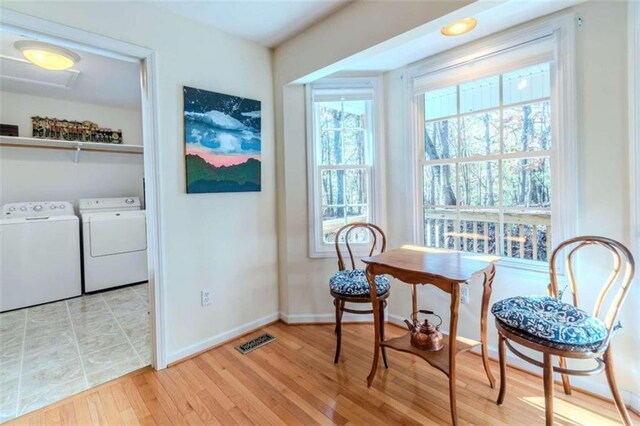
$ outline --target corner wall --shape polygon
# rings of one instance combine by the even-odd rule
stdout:
[[[163,251],[164,269],[156,272],[163,275],[165,305],[166,351],[170,362],[210,346],[218,341],[242,332],[247,327],[254,327],[278,318],[277,262],[275,200],[275,161],[273,135],[273,86],[270,50],[164,11],[146,2],[62,1],[5,1],[2,6],[23,13],[152,49],[156,52],[158,100],[158,146],[160,179],[159,186],[163,229],[160,238]],[[185,184],[182,109],[182,85],[262,100],[262,192],[186,195]],[[200,290],[204,288],[211,288],[213,305],[200,307]]]
[[[307,200],[305,91],[303,85],[291,83],[348,57],[452,12],[472,2],[467,0],[443,1],[438,0],[393,2],[377,1],[355,1],[277,48],[274,53],[274,82],[278,203],[278,236],[280,309],[284,320],[288,322],[319,322],[333,321],[335,317],[331,297],[328,291],[328,278],[337,270],[337,261],[333,259],[312,259],[308,257],[308,204]],[[345,320],[367,321],[367,316],[347,314]]]

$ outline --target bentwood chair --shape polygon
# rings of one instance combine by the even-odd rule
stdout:
[[[346,303],[371,304],[369,286],[364,269],[357,269],[352,248],[351,237],[357,235],[365,241],[367,236],[370,246],[369,257],[375,252],[380,253],[384,252],[386,248],[386,237],[381,228],[373,224],[358,222],[345,225],[338,230],[335,236],[335,246],[338,259],[338,272],[332,276],[329,282],[330,292],[333,297],[336,315],[336,324],[335,331],[337,338],[336,350],[334,363],[338,363],[340,355],[341,345],[342,317],[344,312],[356,314],[373,314],[373,310],[360,310],[345,307]],[[375,280],[380,318],[384,318],[384,311],[390,291],[390,285],[388,279],[384,276],[377,276]],[[341,247],[341,238],[344,234],[344,242],[350,259],[351,269],[346,269]],[[384,339],[384,326],[382,322],[379,331],[381,339]],[[385,367],[388,367],[386,355],[383,347],[382,353]]]
[[[586,236],[570,239],[562,243],[553,251],[550,261],[550,280],[549,291],[552,297],[541,296],[515,297],[503,300],[493,305],[492,312],[495,316],[498,333],[501,382],[497,404],[502,405],[506,390],[506,346],[521,359],[543,368],[546,425],[553,424],[553,372],[560,373],[565,393],[571,395],[571,387],[568,375],[590,376],[605,371],[616,407],[625,425],[631,425],[631,420],[616,384],[611,346],[612,335],[620,326],[616,322],[622,304],[628,294],[634,273],[634,260],[629,250],[623,245],[609,238],[594,236]],[[591,246],[605,248],[612,256],[612,270],[598,295],[591,315],[578,308],[578,293],[574,271],[574,257],[579,250]],[[565,271],[572,296],[572,304],[562,302],[562,292],[558,291],[557,259],[563,250],[568,250],[565,266]],[[566,365],[566,358],[595,360],[596,366],[588,370],[569,369]],[[543,362],[533,359],[513,347],[512,342],[543,353]],[[608,296],[613,296],[605,315],[602,309],[603,303]],[[553,365],[553,356],[559,357],[559,367]],[[615,294],[610,293],[617,287]]]

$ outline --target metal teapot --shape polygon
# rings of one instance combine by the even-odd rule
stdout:
[[[439,328],[442,323],[442,318],[432,311],[424,310],[419,310],[420,313],[433,315],[439,318],[440,322],[439,324],[434,326],[426,318],[422,324],[418,321],[414,320],[414,322],[404,319],[411,334],[411,344],[415,347],[427,351],[440,351],[444,346],[444,340],[443,335],[439,330]]]

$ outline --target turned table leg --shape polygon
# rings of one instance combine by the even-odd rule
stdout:
[[[495,265],[491,264],[484,274],[483,292],[481,310],[481,351],[484,368],[491,388],[495,388],[495,379],[491,371],[489,362],[488,351],[487,331],[488,313],[489,304],[492,291],[492,286],[495,275]]]
[[[459,425],[458,424],[456,388],[456,373],[457,337],[458,315],[460,300],[460,284],[456,283],[451,283],[451,295],[449,348],[449,370],[448,374],[449,382],[450,412],[453,426]]]
[[[418,313],[417,292],[417,286],[416,284],[412,284],[411,288],[412,298],[412,311],[411,320],[415,323],[418,319]]]
[[[369,286],[371,300],[374,319],[374,352],[373,361],[370,373],[367,378],[367,384],[370,388],[375,377],[378,364],[380,348],[380,325],[384,318],[380,318],[380,309],[378,309],[378,304],[377,293],[375,283],[375,274],[371,271],[371,267],[369,265],[366,269],[366,275]]]

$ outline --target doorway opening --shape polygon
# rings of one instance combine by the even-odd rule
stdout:
[[[0,409],[0,423],[149,365],[159,369],[167,366],[164,360],[160,271],[158,188],[155,119],[154,52],[133,45],[5,10],[0,21],[1,98],[0,179],[2,278],[0,282],[0,383],[3,393]],[[72,52],[73,65],[67,69],[51,71],[31,62],[22,47],[26,44]]]

